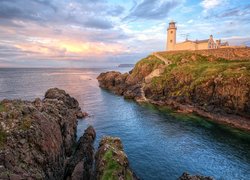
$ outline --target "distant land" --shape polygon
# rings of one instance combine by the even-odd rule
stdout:
[[[118,67],[134,67],[136,65],[134,64],[119,64]]]

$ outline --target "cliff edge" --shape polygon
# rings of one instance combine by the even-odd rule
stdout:
[[[162,106],[169,106],[176,110],[188,113],[193,112],[202,116],[207,117],[214,121],[249,131],[250,131],[250,48],[229,48],[227,49],[196,51],[187,51],[163,52],[155,53],[145,58],[138,62],[133,70],[128,73],[123,74],[114,71],[110,72],[102,73],[97,78],[101,87],[112,91],[117,94],[122,95],[126,98],[134,99],[139,102],[147,102]]]

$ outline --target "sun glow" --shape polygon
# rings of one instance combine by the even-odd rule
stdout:
[[[58,56],[63,57],[76,56],[80,57],[93,55],[98,56],[100,56],[110,54],[118,54],[125,51],[125,49],[122,45],[116,44],[108,44],[97,42],[98,43],[89,42],[85,42],[70,40],[50,40],[52,41],[48,41],[45,43],[36,42],[28,43],[24,43],[15,45],[15,47],[25,52],[29,52],[29,55],[36,54],[38,54],[45,57],[46,56],[51,56],[49,57]]]

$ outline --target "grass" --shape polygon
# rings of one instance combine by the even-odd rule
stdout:
[[[0,102],[0,112],[2,112],[6,111],[6,109],[4,105]]]
[[[112,149],[110,149],[104,154],[103,158],[107,164],[106,165],[102,175],[101,180],[117,180],[118,176],[118,174],[122,169],[122,167],[114,158]],[[130,170],[126,170],[126,172],[125,176],[126,180],[131,180],[133,179],[133,175],[131,171]]]
[[[164,65],[164,62],[160,60],[154,56],[151,55],[149,56],[148,57],[143,59],[136,63],[135,68],[134,67],[132,74],[130,74],[134,77],[139,75],[143,72],[147,72],[147,74],[151,73],[152,71],[161,65]]]
[[[204,56],[196,54],[189,52],[183,52],[176,54],[163,54],[161,55],[173,62],[172,64],[166,67],[163,74],[159,77],[152,78],[151,85],[156,92],[163,89],[173,77],[177,79],[177,82],[175,85],[175,89],[179,89],[181,91],[176,93],[175,91],[176,95],[182,94],[181,90],[182,91],[188,91],[194,87],[208,81],[209,80],[213,79],[219,75],[224,79],[233,78],[238,78],[242,76],[246,77],[250,82],[250,60],[244,60],[239,61],[237,60],[231,61],[220,58],[216,58],[212,56]],[[189,80],[191,84],[178,81],[178,80]],[[188,84],[187,88],[182,86]],[[144,63],[148,62],[144,60]]]
[[[6,141],[7,136],[6,132],[4,132],[1,128],[0,130],[0,149],[3,147]]]
[[[114,177],[116,176],[114,176],[117,171],[121,168],[119,164],[113,159],[113,154],[112,150],[108,150],[104,155],[104,157],[103,157],[107,164],[105,167],[105,168],[102,178],[101,176],[101,180],[113,180],[115,179]]]

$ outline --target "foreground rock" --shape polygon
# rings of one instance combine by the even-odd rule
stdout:
[[[175,110],[186,113],[195,113],[220,123],[229,125],[244,130],[250,131],[250,60],[248,54],[250,54],[250,48],[243,48],[239,49],[224,49],[220,51],[227,52],[238,52],[239,56],[231,58],[225,59],[218,57],[221,53],[215,52],[215,56],[213,56],[213,50],[209,51],[209,56],[203,53],[207,51],[188,51],[165,53],[167,52],[157,53],[172,63],[165,65],[163,61],[152,55],[138,62],[133,70],[129,73],[122,74],[118,72],[111,72],[101,73],[97,78],[101,87],[128,98],[134,99],[139,102],[144,101],[152,103],[161,106],[167,106],[171,107]]]
[[[65,160],[72,155],[72,148],[76,143],[76,138],[77,116],[81,111],[78,101],[70,96],[63,90],[55,88],[47,91],[43,100],[37,98],[34,102],[17,100],[4,100],[0,102],[0,179],[61,179],[64,174],[64,170]]]
[[[104,137],[99,144],[99,147],[97,152],[95,156],[96,162],[96,168],[95,166],[96,172],[96,178],[97,180],[106,179],[111,179],[128,180],[137,179],[137,178],[134,173],[133,173],[129,167],[129,164],[128,159],[125,153],[124,152],[122,144],[120,139],[119,138],[109,137]]]
[[[187,173],[183,173],[182,176],[177,180],[215,180],[211,177],[207,177],[198,175],[195,175],[193,176]]]
[[[70,179],[74,180],[81,179],[89,179],[94,176],[93,175],[92,173],[94,157],[94,150],[93,143],[95,139],[96,135],[94,128],[91,126],[86,129],[84,134],[79,140],[76,146],[75,152],[74,152],[72,156],[68,161],[67,166],[66,164],[64,179]]]

